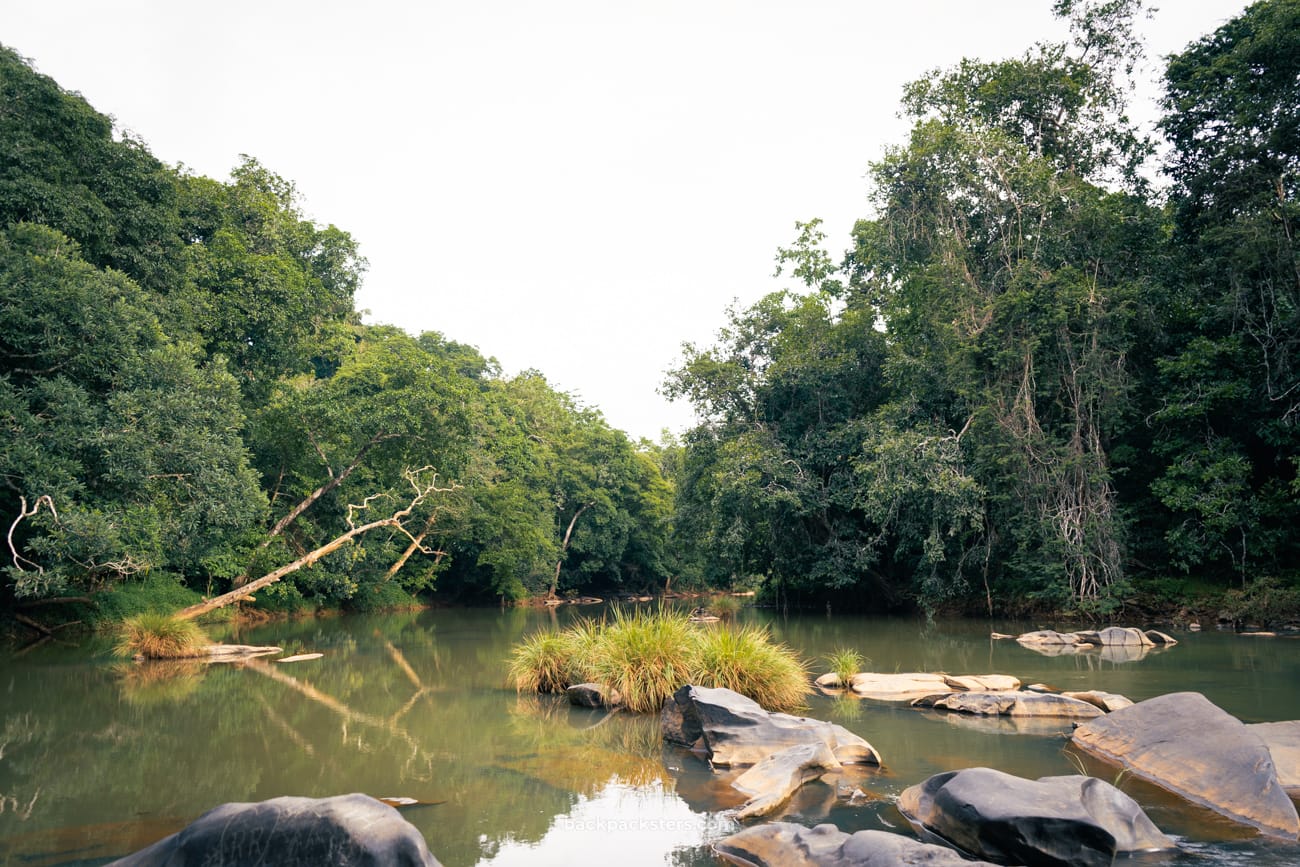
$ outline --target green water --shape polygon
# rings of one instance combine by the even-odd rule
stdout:
[[[438,803],[403,809],[447,867],[480,864],[713,864],[707,843],[737,828],[722,810],[739,802],[697,759],[661,744],[656,720],[574,709],[549,697],[519,696],[504,686],[504,661],[512,642],[533,629],[595,611],[570,608],[559,611],[443,610],[268,624],[219,638],[324,653],[321,659],[289,665],[116,664],[103,642],[41,647],[0,660],[0,865],[95,864],[149,844],[222,802],[259,800],[288,794],[318,797],[355,791]],[[871,659],[870,670],[1008,674],[1061,689],[1103,689],[1139,700],[1172,691],[1196,690],[1247,722],[1300,719],[1300,640],[1179,632],[1180,645],[1125,662],[1096,655],[1046,657],[988,634],[1067,624],[925,622],[747,611],[741,617],[769,624],[775,635],[813,660],[838,647],[852,647]],[[889,800],[905,788],[941,771],[982,764],[1029,777],[1075,772],[1059,725],[1021,731],[1004,721],[968,719],[872,702],[815,695],[807,715],[837,721],[868,739],[887,760],[884,770],[858,770],[852,780],[869,801],[852,807],[828,784],[810,783],[788,805],[785,818],[809,824],[830,820],[843,830],[904,828]],[[1123,785],[1186,850],[1168,864],[1298,864],[1300,848],[1247,833],[1130,778]],[[1089,768],[1110,779],[1114,768]]]

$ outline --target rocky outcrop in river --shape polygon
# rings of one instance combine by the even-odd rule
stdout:
[[[988,862],[967,860],[951,849],[919,842],[900,835],[878,830],[862,830],[850,835],[827,823],[811,828],[791,823],[775,822],[748,828],[714,843],[714,850],[726,861],[751,867],[910,867],[915,864],[931,867],[993,867]]]
[[[1135,801],[1105,781],[1085,776],[1046,777],[1033,781],[987,768],[971,768],[937,775],[902,792],[897,806],[919,834],[945,842],[970,855],[1005,864],[1069,865],[1073,867],[1110,867],[1117,855],[1176,848],[1174,842],[1159,831]]]
[[[438,867],[439,863],[431,854],[420,832],[393,808],[365,794],[350,794],[321,799],[281,797],[258,803],[226,803],[207,812],[181,831],[114,863],[110,867],[172,867],[185,864],[233,867],[238,865],[273,864],[277,867]]]
[[[1300,817],[1281,784],[1269,749],[1258,734],[1198,693],[1184,692],[1155,697],[1091,721],[1074,730],[1072,741],[1079,749],[1123,766],[1132,773],[1236,821],[1249,824],[1265,832],[1293,840],[1300,836]]]

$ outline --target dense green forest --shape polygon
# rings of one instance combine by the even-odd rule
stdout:
[[[901,97],[911,136],[871,165],[872,196],[844,257],[826,251],[819,221],[804,223],[777,266],[803,285],[731,312],[715,347],[688,347],[664,390],[695,405],[700,422],[680,442],[636,443],[534,371],[506,377],[490,357],[444,336],[363,323],[353,301],[366,265],[348,233],[305,218],[291,183],[247,157],[224,183],[161,164],[141,141],[115,134],[111,121],[8,49],[0,49],[0,512],[8,532],[3,593],[13,605],[125,586],[212,596],[307,557],[362,526],[390,517],[256,594],[264,610],[524,599],[538,594],[647,592],[671,586],[759,587],[772,598],[880,609],[950,606],[993,612],[1033,606],[1114,610],[1141,582],[1187,575],[1208,586],[1287,592],[1300,554],[1300,267],[1295,236],[1300,155],[1300,0],[1266,0],[1166,61],[1160,141],[1146,139],[1126,114],[1140,48],[1133,31],[1139,2],[1057,0],[1071,37],[999,62],[967,60],[913,82]]]

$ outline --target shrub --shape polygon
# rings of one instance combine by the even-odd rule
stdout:
[[[838,648],[825,657],[829,667],[829,671],[837,676],[842,687],[848,687],[854,675],[863,671],[865,664],[870,662],[856,650],[849,648]]]
[[[810,689],[806,667],[793,650],[782,644],[774,644],[767,629],[752,625],[739,628],[722,628],[703,631],[699,639],[698,685],[726,688],[750,697],[768,710],[788,710],[801,706]]]
[[[621,610],[616,610],[613,622],[600,629],[591,651],[589,669],[595,681],[618,692],[627,708],[635,712],[657,712],[665,700],[680,686],[691,681],[698,672],[697,634],[686,617],[666,613],[625,615]]]
[[[115,650],[117,656],[128,657],[139,655],[152,659],[173,659],[200,655],[203,649],[209,642],[197,624],[188,620],[180,620],[168,615],[154,612],[145,612],[128,618],[123,621]]]

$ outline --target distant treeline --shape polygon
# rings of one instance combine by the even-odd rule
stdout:
[[[0,49],[0,508],[7,535],[5,594],[15,600],[76,594],[146,577],[213,595],[309,554],[357,525],[400,509],[413,498],[408,472],[420,468],[442,488],[396,526],[369,532],[258,594],[261,607],[386,606],[423,594],[460,602],[556,593],[644,592],[671,586],[762,587],[776,597],[886,607],[1117,606],[1141,577],[1186,574],[1225,588],[1293,578],[1300,562],[1300,206],[1300,0],[1263,1],[1167,61],[1160,148],[1128,121],[1126,99],[1139,53],[1136,0],[1056,0],[1072,36],[1000,62],[965,61],[908,85],[902,99],[912,134],[873,165],[870,210],[843,259],[826,253],[818,221],[807,222],[777,265],[804,285],[732,312],[714,347],[689,347],[664,389],[693,403],[702,421],[680,443],[635,443],[535,372],[505,377],[491,359],[442,335],[363,325],[353,302],[365,265],[348,233],[303,218],[292,185],[247,157],[224,183],[169,167],[11,51]]]

